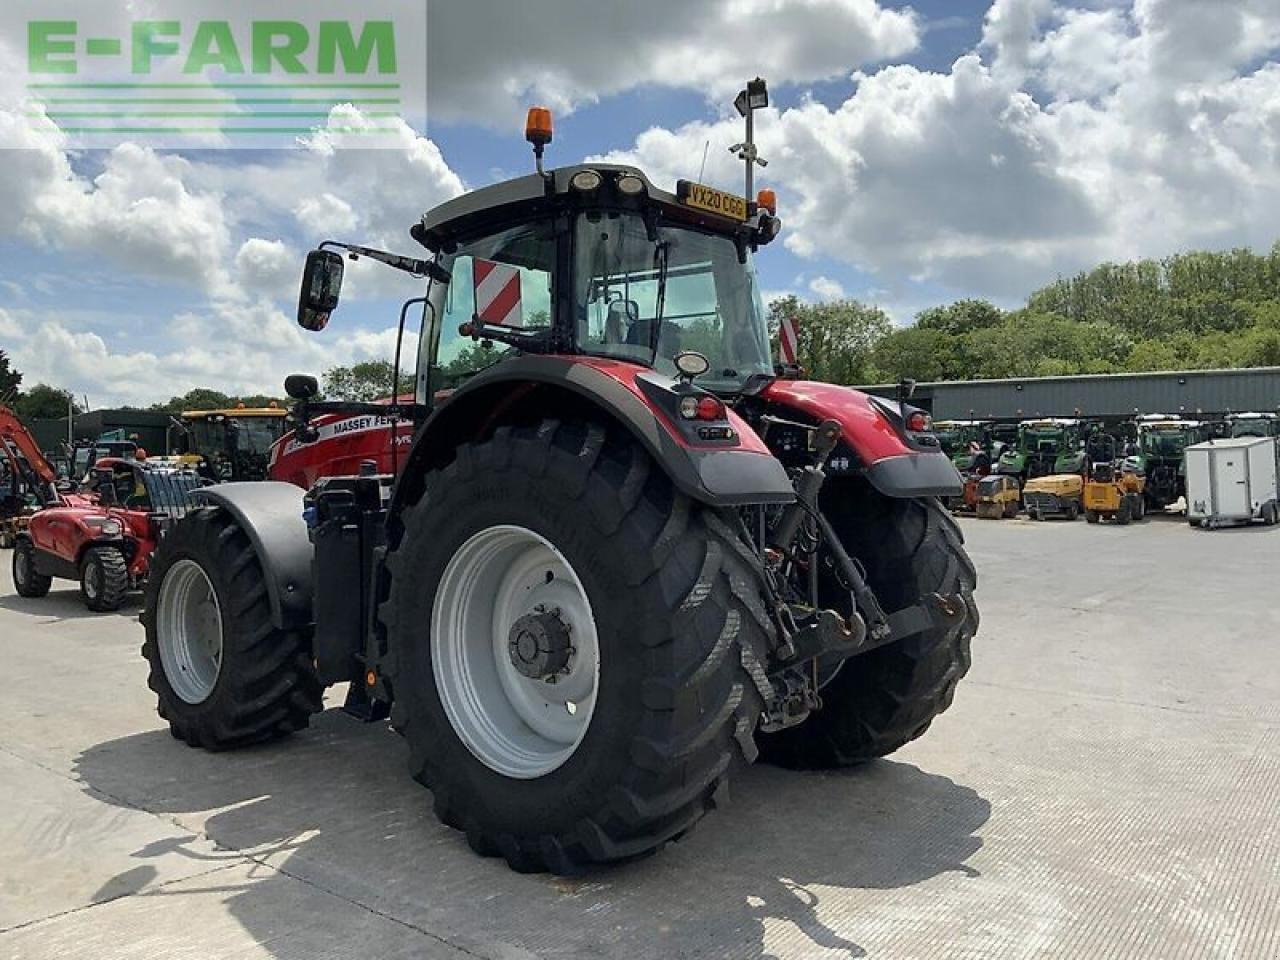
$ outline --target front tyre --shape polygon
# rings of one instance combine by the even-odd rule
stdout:
[[[380,612],[392,658],[393,721],[409,742],[411,773],[433,791],[436,814],[483,855],[502,855],[515,870],[578,873],[591,865],[643,855],[684,833],[726,795],[729,767],[755,758],[753,734],[768,683],[762,669],[771,627],[759,597],[748,551],[724,516],[680,494],[648,455],[624,433],[597,423],[544,421],[534,426],[500,428],[490,439],[461,446],[452,462],[427,475],[422,499],[405,509],[388,554],[389,592]]]
[[[129,588],[128,564],[121,550],[114,546],[92,546],[85,552],[80,565],[80,591],[82,599],[88,609],[94,612],[112,612],[118,610],[123,603]]]
[[[822,494],[822,507],[849,553],[865,568],[867,580],[887,613],[917,604],[933,593],[963,596],[967,614],[952,626],[936,626],[847,660],[821,690],[824,706],[798,726],[758,737],[762,759],[787,767],[816,769],[848,766],[884,756],[923,734],[934,718],[950,706],[958,683],[970,666],[970,643],[980,621],[972,596],[977,574],[964,549],[959,528],[932,499],[896,499],[883,496],[861,480],[829,481]]]
[[[150,667],[148,685],[157,694],[159,715],[169,722],[173,736],[191,745],[218,751],[276,738],[306,727],[312,714],[321,710],[323,689],[314,669],[306,634],[274,628],[262,567],[248,537],[229,513],[215,506],[193,510],[170,531],[151,560],[145,611],[146,640],[141,650]]]

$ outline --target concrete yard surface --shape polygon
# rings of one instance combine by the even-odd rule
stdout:
[[[40,601],[17,598],[8,579],[9,552],[0,553],[0,672],[0,959],[141,958],[619,958],[1253,958],[1280,958],[1280,609],[1275,601],[1280,529],[1194,531],[1174,517],[1128,526],[961,520],[980,575],[981,630],[954,705],[924,737],[888,759],[844,772],[800,774],[757,765],[733,781],[733,802],[656,856],[573,880],[514,874],[502,861],[479,858],[431,813],[430,794],[407,777],[404,744],[382,724],[364,726],[331,708],[301,734],[277,744],[218,755],[190,749],[168,735],[147,688],[137,601],[116,615],[90,615],[68,581]]]

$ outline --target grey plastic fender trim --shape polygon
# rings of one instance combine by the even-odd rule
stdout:
[[[941,453],[914,453],[889,457],[878,461],[869,466],[866,471],[867,478],[878,491],[886,496],[898,498],[911,498],[929,496],[955,496],[963,493],[963,481],[950,459]]]
[[[311,571],[313,550],[303,516],[304,492],[296,485],[274,481],[262,481],[224,484],[193,490],[190,495],[194,501],[222,507],[231,513],[250,539],[264,572],[274,625],[282,629],[296,629],[312,624],[312,592]]]

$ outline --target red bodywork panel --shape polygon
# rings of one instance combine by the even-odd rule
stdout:
[[[366,414],[356,415],[328,414],[316,418],[311,424],[319,433],[319,439],[309,444],[297,443],[292,432],[287,433],[272,447],[268,470],[268,479],[292,483],[304,489],[310,489],[321,477],[359,474],[362,461],[372,460],[377,464],[376,472],[386,474],[393,471],[393,435],[399,448],[397,465],[402,468],[412,444],[414,425],[411,421],[398,421]]]
[[[268,477],[309,489],[322,477],[358,474],[361,462],[373,460],[379,473],[387,474],[406,463],[413,440],[414,424],[366,414],[356,415],[328,414],[313,421],[321,439],[309,444],[297,443],[289,432],[273,447]],[[832,418],[840,424],[844,441],[854,450],[863,464],[868,466],[889,458],[922,455],[924,451],[911,447],[865,393],[847,387],[814,381],[774,380],[757,396],[773,406],[791,410],[815,420]],[[575,356],[573,362],[605,376],[626,389],[649,408],[671,439],[684,448],[726,450],[772,456],[770,449],[746,421],[734,409],[727,410],[728,422],[737,433],[737,444],[695,442],[682,433],[661,409],[655,407],[636,380],[652,370],[636,363],[606,358]],[[476,433],[483,433],[490,424],[477,421]],[[492,412],[499,415],[506,404],[498,403]],[[399,448],[393,458],[392,436]]]
[[[700,444],[687,441],[661,410],[656,409],[636,382],[639,375],[653,373],[650,368],[631,362],[594,357],[574,357],[576,362],[593,368],[625,387],[652,410],[674,440],[682,446],[698,449],[722,449],[771,455],[767,446],[751,427],[732,409],[727,410],[728,422],[738,434],[739,440],[738,444]]]
[[[32,515],[26,531],[36,549],[77,565],[86,549],[97,541],[114,542],[124,539],[136,541],[137,546],[129,566],[131,576],[142,578],[147,573],[149,560],[157,544],[151,522],[146,512],[90,504],[81,506],[61,506],[43,509]],[[99,530],[87,524],[87,518],[112,517],[125,527],[122,535],[103,538]]]
[[[855,450],[864,465],[869,465],[886,458],[922,453],[907,444],[894,427],[874,406],[867,394],[852,388],[820,382],[793,380],[774,380],[758,395],[769,402],[794,409],[816,419],[834,419],[841,425],[842,439]]]
[[[366,414],[355,415],[327,414],[316,418],[312,424],[320,434],[319,439],[308,444],[297,443],[292,432],[284,435],[272,448],[268,475],[271,480],[288,482],[309,490],[321,477],[357,475],[362,461],[371,460],[377,464],[377,472],[387,474],[404,467],[413,441],[414,425],[406,420],[396,423],[390,419]],[[637,383],[637,377],[653,371],[639,364],[605,358],[574,356],[574,363],[593,368],[625,388],[649,407],[674,441],[683,447],[736,451],[770,455],[768,448],[752,428],[732,409],[727,410],[728,422],[738,434],[738,443],[697,444],[687,440],[662,411],[655,408]],[[394,423],[398,453],[393,457],[392,439]],[[484,433],[488,423],[476,423],[476,433]],[[441,391],[436,400],[446,400],[449,392]],[[404,397],[403,402],[412,402],[412,397]]]

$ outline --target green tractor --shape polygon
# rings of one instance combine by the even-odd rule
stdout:
[[[1023,482],[1038,477],[1059,474],[1083,473],[1086,459],[1084,447],[1087,425],[1079,419],[1055,418],[1024,420],[1018,425],[1016,442],[998,458],[997,473],[1018,476]]]
[[[1266,412],[1248,412],[1236,414],[1228,414],[1226,420],[1230,438],[1247,437],[1271,437],[1280,436],[1280,418],[1276,413]]]
[[[1196,420],[1186,420],[1176,415],[1148,414],[1135,418],[1138,466],[1146,477],[1144,496],[1148,510],[1162,510],[1184,496],[1186,487],[1185,447],[1209,439],[1211,431],[1209,424]]]
[[[934,422],[934,431],[944,452],[961,472],[981,471],[984,466],[989,470],[994,460],[998,458],[998,452],[993,450],[994,441],[991,421],[973,420],[947,420]]]

